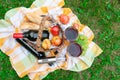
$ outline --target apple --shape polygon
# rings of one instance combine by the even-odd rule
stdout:
[[[51,43],[49,39],[45,39],[44,41],[43,39],[42,46],[44,49],[50,49],[51,45]]]
[[[59,33],[60,29],[58,25],[51,27],[50,32],[51,32],[53,36],[55,36],[59,35]]]
[[[58,36],[54,36],[51,41],[52,45],[57,46],[59,46],[60,45],[62,41],[60,37]]]
[[[75,23],[73,24],[73,28],[78,30],[79,28],[79,24]]]
[[[63,24],[67,24],[70,20],[69,16],[65,15],[66,14],[61,14],[59,18],[60,18],[60,22]]]

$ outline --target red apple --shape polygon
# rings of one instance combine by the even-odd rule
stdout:
[[[74,30],[75,29],[79,29],[79,24],[75,23],[73,25]]]
[[[50,30],[53,36],[55,36],[59,35],[60,28],[58,27],[60,26],[55,26],[51,27],[51,30]]]
[[[61,43],[62,42],[60,37],[58,36],[54,36],[51,41],[52,45],[57,46],[59,46]]]
[[[66,14],[61,14],[59,18],[60,18],[60,22],[63,24],[67,24],[68,23],[70,19],[69,16],[65,15]]]

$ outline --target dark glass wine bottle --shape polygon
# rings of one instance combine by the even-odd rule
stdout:
[[[45,53],[43,52],[38,52],[33,48],[27,44],[27,42],[23,39],[16,39],[17,41],[18,42],[25,48],[33,54],[33,55],[39,59],[45,58]]]
[[[15,33],[13,34],[13,38],[26,38],[30,40],[31,41],[36,41],[36,40],[38,36],[38,31],[34,31],[30,30],[30,31],[22,33]],[[45,39],[49,39],[49,32],[47,30],[43,30],[42,35],[41,41],[43,41]]]
[[[20,33],[15,33],[13,34],[13,38],[26,38],[30,40],[31,41],[36,41],[36,40],[38,36],[38,31],[34,31],[30,30],[28,32]]]
[[[53,62],[60,61],[65,61],[65,58],[55,58],[54,56],[52,57],[46,57],[44,52],[38,52],[33,48],[27,44],[27,42],[23,39],[16,39],[16,41],[20,43],[20,44],[34,55],[34,56],[38,58],[38,62],[39,64],[48,63],[48,65],[52,66],[53,64]]]
[[[43,41],[45,39],[49,39],[49,34],[48,30],[43,30],[42,35],[42,37],[41,41]]]

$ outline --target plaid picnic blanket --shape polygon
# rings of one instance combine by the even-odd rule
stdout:
[[[61,69],[74,71],[78,72],[86,69],[90,67],[92,64],[94,60],[94,58],[101,54],[102,50],[92,41],[94,37],[94,35],[93,33],[88,26],[81,24],[79,20],[75,14],[74,14],[70,8],[62,8],[64,5],[64,0],[35,0],[31,6],[30,8],[21,7],[13,9],[12,9],[5,14],[5,19],[1,19],[0,22],[0,49],[8,56],[9,56],[12,66],[17,73],[19,77],[23,77],[26,75],[28,75],[31,80],[40,80],[44,78],[49,73],[57,69]],[[70,16],[71,19],[69,24],[67,26],[72,25],[70,24],[75,23],[79,24],[80,28],[79,30],[79,34],[82,34],[89,38],[89,45],[87,50],[84,56],[81,56],[77,58],[74,58],[68,55],[67,56],[67,61],[63,62],[62,62],[51,67],[49,65],[45,64],[39,64],[37,63],[37,59],[29,52],[26,49],[16,42],[16,40],[12,38],[13,33],[18,32],[20,32],[20,26],[23,21],[24,17],[26,13],[31,12],[37,11],[38,10],[42,12],[40,13],[44,13],[54,14],[54,18],[60,14],[63,13]]]

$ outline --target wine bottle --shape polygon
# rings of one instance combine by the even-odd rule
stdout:
[[[25,48],[33,54],[33,55],[39,59],[45,58],[45,53],[43,52],[37,52],[35,49],[28,45],[26,41],[22,39],[16,39],[17,43],[18,42]]]
[[[15,33],[13,34],[13,38],[26,38],[30,40],[31,41],[36,41],[36,40],[38,36],[38,31],[29,30],[28,32],[20,33]]]
[[[30,40],[31,41],[36,41],[36,40],[38,36],[38,31],[34,31],[30,30],[30,31],[22,33],[15,33],[13,34],[13,38],[26,38]],[[42,35],[41,41],[43,41],[45,39],[49,39],[49,32],[47,30],[43,30]]]
[[[42,35],[42,37],[41,41],[43,41],[45,39],[49,39],[49,34],[48,30],[43,30]]]
[[[34,56],[38,58],[38,62],[39,64],[48,63],[48,65],[52,66],[53,64],[53,62],[65,61],[65,58],[60,58],[50,57],[46,57],[44,52],[38,52],[33,48],[27,44],[27,42],[23,39],[16,39],[16,41],[20,43],[23,47],[30,51]]]

